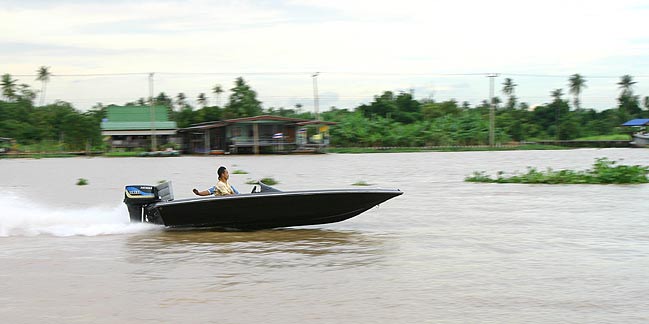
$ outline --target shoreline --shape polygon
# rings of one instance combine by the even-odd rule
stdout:
[[[589,147],[573,147],[541,144],[524,144],[522,145],[500,145],[492,147],[487,145],[461,146],[439,146],[417,147],[330,147],[325,150],[324,154],[330,153],[341,154],[382,153],[399,153],[422,152],[463,152],[486,151],[522,151],[545,150],[570,150]],[[21,152],[13,152],[0,154],[0,159],[9,159],[32,158],[36,159],[47,158],[88,157],[106,157],[110,158],[129,157],[166,157],[189,156],[204,156],[193,154],[154,154],[146,152],[108,152],[95,151],[91,152]],[[620,148],[615,146],[609,147],[590,147],[591,148]],[[272,154],[260,154],[263,155],[274,155]],[[253,155],[251,154],[240,154],[243,155]],[[323,154],[321,153],[312,153],[315,154]]]

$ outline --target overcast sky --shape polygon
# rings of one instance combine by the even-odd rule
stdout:
[[[291,107],[300,102],[307,111],[313,108],[312,72],[320,72],[318,83],[321,111],[329,107],[352,108],[387,90],[406,91],[413,88],[417,98],[432,97],[437,100],[455,99],[476,105],[489,96],[489,82],[484,73],[501,73],[496,80],[496,94],[500,96],[504,77],[511,77],[517,85],[516,96],[534,106],[549,102],[552,89],[563,88],[568,95],[568,76],[578,72],[587,79],[587,87],[582,94],[582,106],[603,109],[614,107],[619,91],[616,84],[622,75],[631,74],[637,82],[634,91],[641,96],[649,96],[649,2],[627,0],[599,1],[546,0],[542,1],[503,0],[402,1],[298,0],[254,1],[127,1],[61,0],[57,1],[3,0],[0,5],[0,74],[8,73],[38,89],[34,75],[40,66],[49,66],[53,75],[46,96],[48,103],[58,99],[73,103],[77,109],[86,110],[98,102],[121,104],[149,95],[147,72],[155,72],[154,93],[163,91],[172,96],[182,91],[192,100],[202,91],[211,96],[211,104],[216,103],[210,89],[217,83],[229,90],[237,76],[243,76],[258,94],[265,107]],[[220,102],[226,103],[227,91]]]

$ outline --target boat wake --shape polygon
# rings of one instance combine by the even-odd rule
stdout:
[[[47,207],[26,199],[9,194],[5,194],[0,200],[0,237],[49,235],[56,236],[92,236],[136,233],[154,230],[159,230],[159,226],[141,223],[130,223],[128,213],[122,204],[111,209],[95,207],[89,208],[55,208]]]

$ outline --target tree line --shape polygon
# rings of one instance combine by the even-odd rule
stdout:
[[[550,92],[550,102],[533,108],[516,97],[516,84],[512,78],[504,78],[501,90],[504,100],[497,96],[475,106],[455,100],[437,101],[432,98],[416,100],[412,93],[387,91],[375,96],[371,102],[350,109],[333,107],[319,115],[321,119],[339,123],[330,129],[332,146],[406,146],[485,145],[489,143],[489,110],[495,108],[495,138],[497,143],[502,143],[553,139],[564,140],[593,136],[619,134],[625,132],[618,126],[629,119],[649,117],[649,97],[642,98],[633,92],[636,83],[630,75],[623,75],[617,85],[620,90],[616,107],[600,111],[582,107],[580,97],[587,85],[586,79],[577,73],[568,78],[568,90],[573,99],[565,98],[564,89],[555,89]],[[106,114],[106,106],[99,104],[85,112],[80,112],[69,103],[60,101],[43,106],[48,82],[52,74],[47,66],[37,70],[37,80],[41,82],[41,90],[32,89],[29,85],[20,83],[9,74],[3,74],[0,83],[2,98],[0,102],[0,137],[10,137],[23,144],[31,144],[45,141],[58,143],[70,150],[83,149],[89,145],[96,149],[104,149],[99,124]],[[196,123],[264,114],[307,119],[315,119],[312,112],[303,112],[300,103],[291,108],[275,107],[263,108],[256,91],[240,76],[235,81],[226,104],[221,105],[220,96],[224,91],[221,85],[214,85],[211,89],[216,98],[217,105],[208,105],[208,96],[202,92],[197,97],[198,108],[190,105],[184,92],[172,97],[162,92],[153,98],[140,98],[124,105],[163,105],[167,107],[170,119],[176,121],[180,128]],[[34,104],[38,97],[40,105]]]

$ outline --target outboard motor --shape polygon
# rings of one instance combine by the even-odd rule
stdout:
[[[145,185],[129,185],[125,186],[125,191],[124,202],[127,206],[131,222],[147,222],[158,223],[158,221],[152,219],[145,211],[146,206],[153,203],[161,201],[168,201],[173,200],[173,193],[170,180],[157,186]]]

